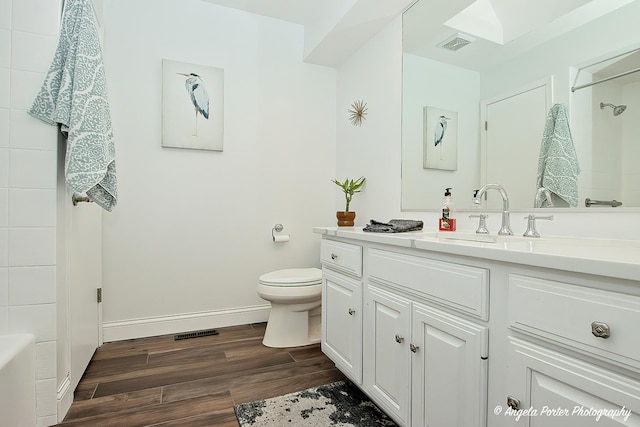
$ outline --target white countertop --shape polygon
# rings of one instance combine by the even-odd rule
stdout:
[[[599,239],[577,238],[554,236],[538,238],[526,238],[519,236],[478,235],[465,232],[440,232],[434,229],[426,229],[419,232],[389,233],[363,232],[362,227],[314,227],[312,232],[324,235],[430,251],[540,267],[640,281],[640,240]]]

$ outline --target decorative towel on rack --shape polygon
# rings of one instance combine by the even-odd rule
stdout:
[[[570,131],[567,111],[565,106],[561,104],[555,104],[548,112],[542,139],[539,157],[536,188],[544,187],[565,201],[571,206],[578,206],[578,186],[577,177],[580,172],[579,163]]]
[[[373,220],[363,228],[363,231],[368,232],[398,233],[401,232],[418,231],[423,229],[423,222],[418,220],[413,220],[393,219],[386,223]]]
[[[110,112],[106,89],[106,81],[101,47],[94,13],[90,0],[66,0],[64,8],[58,45],[53,61],[43,83],[42,87],[28,113],[51,125],[59,124],[62,132],[67,138],[65,165],[65,178],[68,185],[77,193],[83,193],[107,211],[111,211],[117,202],[117,188],[114,145]]]

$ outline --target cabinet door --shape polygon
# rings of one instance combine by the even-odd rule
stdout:
[[[513,406],[516,398],[521,410],[529,409],[529,416],[516,417],[517,411],[504,408],[514,415],[502,414],[499,416],[508,420],[507,425],[521,425],[533,427],[569,427],[636,426],[640,425],[640,382],[637,377],[631,378],[542,347],[511,337],[509,344],[508,392]]]
[[[410,353],[409,349],[410,335],[410,301],[374,286],[369,285],[365,292],[365,323],[367,327],[364,334],[364,381],[365,389],[379,406],[402,425],[408,425],[410,382]]]
[[[412,337],[411,341],[412,363],[412,427],[433,426],[481,427],[486,425],[488,329],[484,327],[421,304],[414,303],[412,314]]]
[[[353,381],[362,384],[362,286],[360,282],[340,274],[334,273],[325,269],[323,273],[322,314],[322,349],[325,354],[332,359],[338,368]]]

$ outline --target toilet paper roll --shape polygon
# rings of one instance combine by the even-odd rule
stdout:
[[[273,237],[273,241],[276,242],[288,242],[290,239],[290,235],[276,235],[274,236]]]

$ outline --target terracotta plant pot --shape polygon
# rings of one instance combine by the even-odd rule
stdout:
[[[336,213],[337,221],[338,219],[337,224],[339,226],[354,226],[354,220],[356,216],[356,213],[352,211],[339,211]]]

